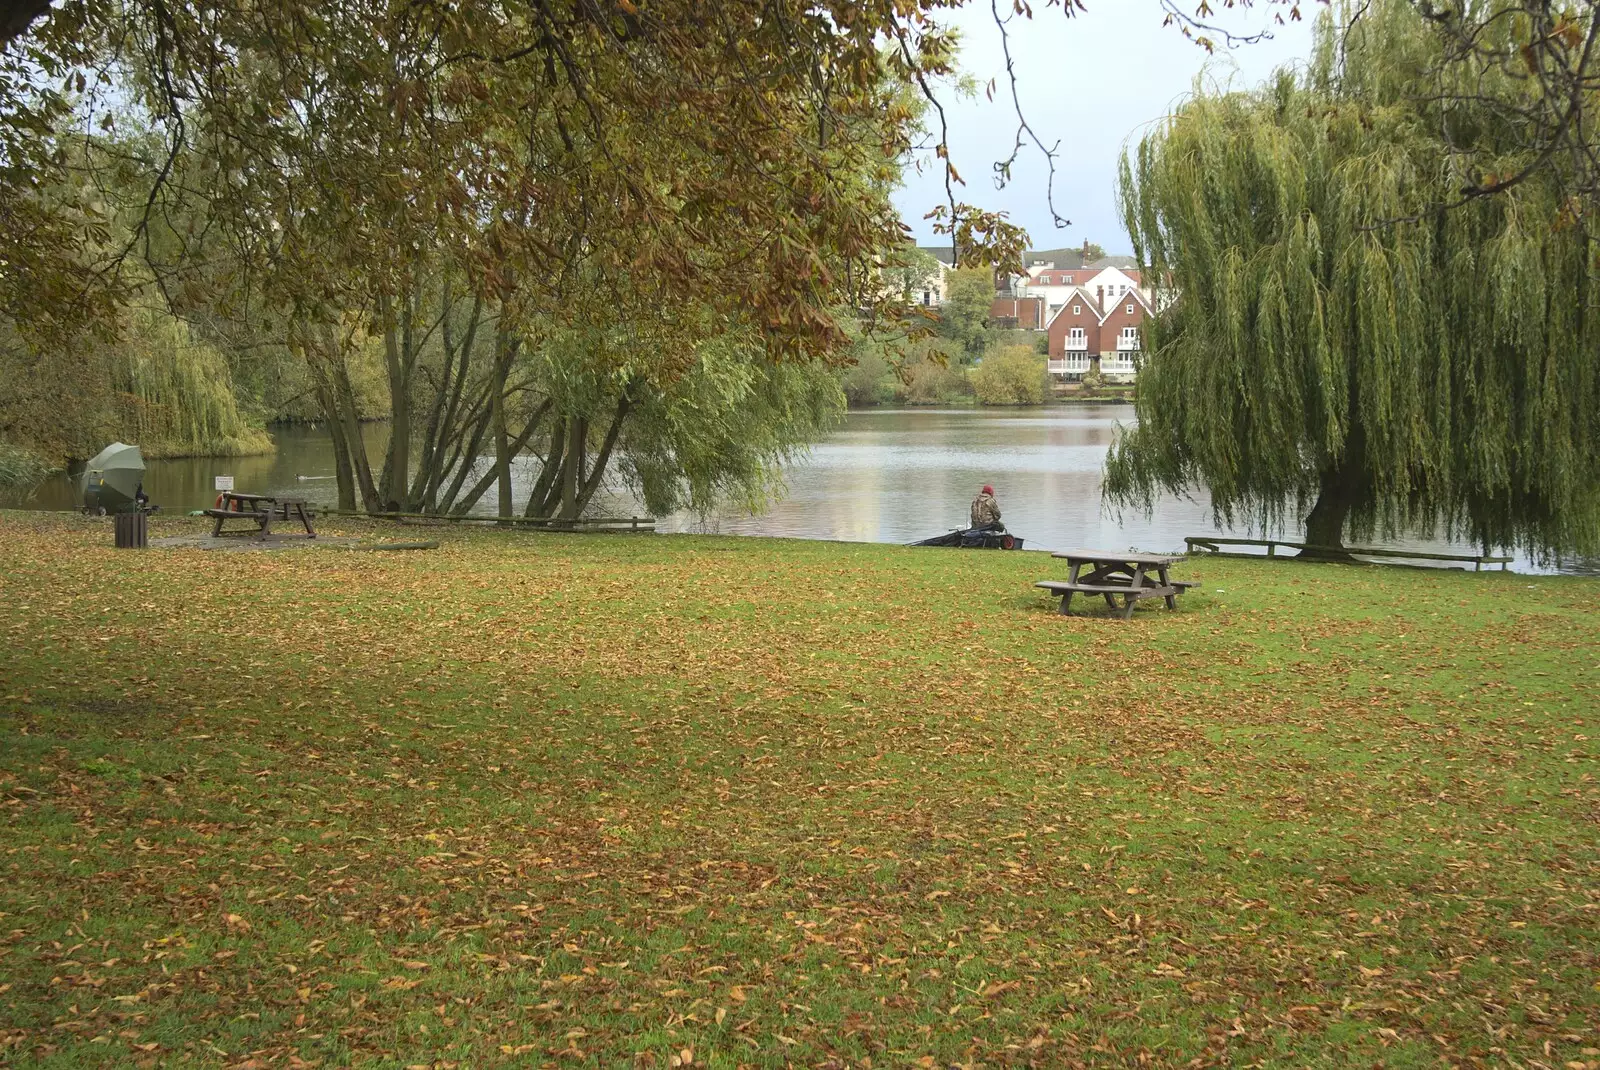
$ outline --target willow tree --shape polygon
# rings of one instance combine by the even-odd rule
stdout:
[[[1115,502],[1149,505],[1157,493],[1205,485],[1220,520],[1272,527],[1303,519],[1308,543],[1338,548],[1345,538],[1444,528],[1479,543],[1558,553],[1596,545],[1600,522],[1600,317],[1596,317],[1596,253],[1576,220],[1582,211],[1547,169],[1490,198],[1462,198],[1460,191],[1485,177],[1471,169],[1493,159],[1506,174],[1520,169],[1527,143],[1500,110],[1477,112],[1466,86],[1492,84],[1497,97],[1531,87],[1499,68],[1440,64],[1442,42],[1408,2],[1373,0],[1352,25],[1350,9],[1322,19],[1312,62],[1252,92],[1198,92],[1122,161],[1120,198],[1146,278],[1161,279],[1172,298],[1151,322],[1138,404],[1139,426],[1120,438],[1108,462],[1107,495]]]

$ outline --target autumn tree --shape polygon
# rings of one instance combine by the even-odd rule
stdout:
[[[1511,173],[1527,162],[1528,144],[1489,111],[1464,106],[1466,81],[1420,97],[1415,88],[1440,72],[1441,41],[1411,3],[1377,0],[1320,23],[1313,63],[1248,93],[1198,92],[1123,162],[1121,201],[1145,277],[1169,279],[1178,298],[1149,325],[1150,358],[1140,373],[1139,426],[1120,439],[1109,461],[1107,492],[1116,501],[1148,504],[1158,491],[1205,485],[1220,518],[1270,525],[1303,518],[1309,543],[1340,548],[1344,536],[1445,527],[1475,542],[1557,553],[1593,547],[1600,528],[1600,320],[1592,249],[1561,182],[1537,170],[1496,196],[1459,201],[1458,190],[1476,177],[1477,161],[1498,157]],[[1494,97],[1528,84],[1511,75],[1461,70]]]

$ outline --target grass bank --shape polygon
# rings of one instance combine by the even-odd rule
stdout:
[[[557,1066],[1600,1065],[1600,786],[1595,779],[1600,586],[1583,579],[1214,561],[1180,567],[1203,582],[1175,614],[1141,610],[1132,622],[1059,618],[1028,584],[1054,571],[1045,556],[700,537],[575,537],[444,530],[442,550],[415,554],[115,552],[105,524],[8,512],[0,529],[0,1062],[21,1066]]]

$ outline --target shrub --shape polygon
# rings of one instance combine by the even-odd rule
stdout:
[[[930,358],[917,361],[907,366],[906,400],[912,404],[934,404],[949,403],[961,400],[968,392],[966,379],[960,368],[952,364],[942,363]]]
[[[971,382],[980,403],[986,405],[1036,405],[1044,402],[1048,390],[1045,360],[1028,346],[1008,346],[989,355],[971,373]]]
[[[0,443],[0,493],[11,495],[27,495],[53,470],[48,464],[32,453],[19,447]]]
[[[896,379],[888,361],[879,353],[870,350],[858,353],[856,362],[845,370],[839,381],[849,407],[861,407],[879,405],[894,400]]]

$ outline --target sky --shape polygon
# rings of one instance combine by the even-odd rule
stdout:
[[[1056,210],[1072,224],[1055,228],[1046,201],[1048,166],[1036,147],[1024,149],[1006,189],[995,189],[992,164],[1010,154],[1017,125],[1006,78],[1001,39],[987,0],[974,0],[949,20],[963,31],[962,68],[982,86],[996,77],[995,99],[957,99],[949,90],[941,94],[949,120],[952,159],[967,185],[957,188],[957,199],[991,210],[1003,210],[1029,231],[1031,249],[1048,249],[1097,242],[1110,254],[1132,253],[1115,201],[1115,177],[1121,153],[1189,94],[1196,76],[1241,87],[1259,84],[1279,65],[1305,59],[1311,49],[1310,21],[1323,6],[1308,2],[1306,21],[1278,28],[1262,9],[1218,20],[1236,33],[1270,29],[1274,38],[1228,50],[1220,47],[1212,58],[1173,27],[1164,27],[1160,0],[1085,0],[1086,11],[1067,19],[1060,7],[1033,0],[1034,16],[1011,22],[1011,44],[1023,112],[1045,146],[1060,142],[1054,191]],[[943,244],[924,215],[944,199],[942,172],[927,153],[921,175],[909,170],[895,201],[920,245]]]

